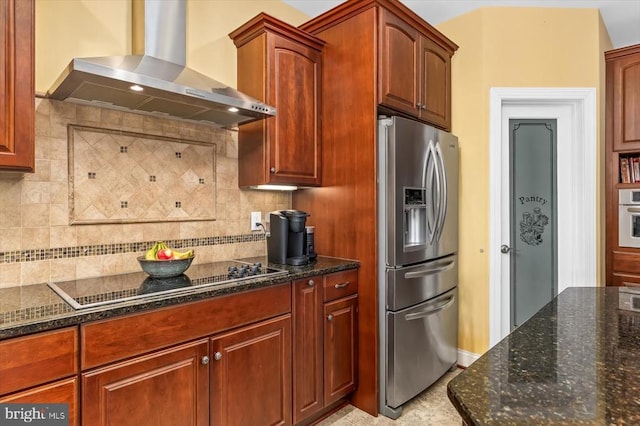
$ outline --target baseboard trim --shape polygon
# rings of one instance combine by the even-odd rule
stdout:
[[[469,366],[478,359],[481,355],[460,349],[458,349],[458,355],[457,360],[458,366],[465,368]]]

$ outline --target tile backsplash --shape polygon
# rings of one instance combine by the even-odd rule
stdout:
[[[71,224],[90,223],[131,223],[171,221],[215,220],[215,176],[216,144],[118,130],[68,125],[68,142],[70,213]]]
[[[88,106],[36,98],[36,172],[32,174],[0,174],[0,287],[12,287],[50,281],[59,281],[139,271],[139,266],[135,258],[157,240],[164,240],[177,247],[193,247],[196,252],[195,263],[200,263],[267,254],[263,232],[250,231],[250,211],[261,211],[264,217],[267,211],[291,208],[290,193],[239,190],[237,182],[237,132],[208,126]],[[210,160],[193,166],[201,168],[186,182],[200,190],[210,183],[211,194],[201,195],[200,202],[210,205],[201,209],[190,210],[173,199],[179,190],[174,188],[167,193],[173,214],[181,216],[179,221],[154,217],[157,222],[143,220],[131,212],[125,221],[94,221],[99,214],[93,209],[85,210],[85,215],[92,213],[91,220],[79,220],[74,208],[80,195],[73,190],[74,155],[69,155],[70,144],[69,131],[81,126],[134,136],[152,141],[157,150],[161,141],[170,144],[186,141],[193,143],[211,154]],[[134,202],[136,198],[116,200],[112,191],[91,189],[95,206],[103,206],[117,200],[117,207],[122,208],[120,202]],[[121,179],[126,168],[109,167],[114,179]],[[86,170],[86,179],[92,179],[91,173],[100,173],[96,170]],[[147,173],[143,179],[152,179],[153,174]],[[91,164],[91,156],[82,160]],[[136,158],[138,166],[144,160]]]

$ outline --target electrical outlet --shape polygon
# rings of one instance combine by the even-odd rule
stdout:
[[[250,228],[252,231],[261,229],[259,225],[258,224],[262,222],[261,216],[261,212],[257,211],[259,212],[251,212],[251,228]]]

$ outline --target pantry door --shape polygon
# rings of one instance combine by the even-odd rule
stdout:
[[[518,327],[557,295],[557,159],[557,119],[509,119],[509,193],[510,205],[509,244],[501,246],[501,252],[510,258],[510,330]]]
[[[558,294],[568,287],[581,286],[598,286],[601,273],[598,241],[602,231],[598,226],[598,172],[599,168],[597,135],[596,92],[594,88],[528,88],[504,87],[490,89],[490,204],[489,221],[490,225],[489,252],[490,279],[489,286],[489,344],[494,345],[507,336],[517,321],[512,321],[511,306],[511,252],[502,253],[501,246],[506,245],[508,250],[513,245],[512,238],[519,238],[514,251],[523,250],[517,244],[530,246],[520,239],[520,223],[525,212],[524,203],[516,221],[511,212],[512,198],[510,192],[511,183],[510,170],[509,127],[511,119],[535,119],[542,120],[555,119],[557,124],[556,166],[557,262],[557,278],[556,285]],[[536,232],[540,232],[540,224],[536,229],[525,220],[523,226],[524,240],[537,241]],[[537,199],[530,197],[528,211],[533,219],[534,208],[540,207],[540,215],[552,216],[542,211],[544,206],[530,204]],[[545,226],[539,237],[546,243],[549,224]],[[514,222],[515,229],[512,233],[511,222]],[[516,314],[517,319],[524,316]]]

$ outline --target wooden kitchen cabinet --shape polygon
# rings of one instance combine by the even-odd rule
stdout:
[[[0,343],[0,403],[68,403],[70,425],[77,425],[77,412],[78,390],[77,380],[78,368],[78,333],[77,328],[73,327],[52,331],[39,333],[32,335],[5,340]]]
[[[640,163],[640,45],[635,45],[605,52],[606,70],[606,110],[605,149],[606,165],[605,179],[606,229],[606,275],[607,285],[623,285],[640,282],[640,269],[636,266],[640,256],[640,248],[630,247],[620,247],[618,240],[619,230],[619,189],[640,189],[640,176],[635,176],[631,170],[635,161]]]
[[[76,376],[66,379],[43,385],[2,397],[0,397],[0,404],[9,403],[52,404],[50,403],[63,404],[67,404],[69,425],[72,426],[78,425],[78,411],[77,407],[78,395],[78,380]]]
[[[258,425],[291,424],[291,284],[286,282],[277,285],[84,324],[81,328],[82,409],[83,425],[209,425]],[[135,415],[127,415],[132,410],[137,410]]]
[[[82,425],[116,426],[209,425],[209,375],[208,340],[200,340],[194,342],[139,357],[82,374]]]
[[[607,125],[611,127],[612,146],[614,151],[635,150],[640,152],[640,45],[610,51],[605,53],[606,63],[607,119]]]
[[[322,276],[315,276],[294,281],[292,289],[293,331],[294,335],[293,342],[293,420],[295,425],[323,409],[324,405],[323,343],[323,309]]]
[[[0,171],[8,171],[33,172],[35,160],[34,137],[35,131],[34,44],[35,0],[3,0],[0,4],[0,57],[2,61],[0,67]]]
[[[291,425],[291,314],[280,317],[211,338],[213,358],[211,369],[211,425],[235,425],[239,426],[268,425]]]
[[[353,295],[346,298],[333,301],[325,304],[324,309],[325,326],[324,333],[324,348],[325,352],[324,363],[324,396],[325,404],[329,404],[347,395],[356,389],[357,382],[356,373],[357,345],[357,295]]]
[[[357,385],[357,338],[358,284],[357,271],[344,271],[338,273],[330,274],[323,276],[324,301],[324,398],[326,406],[346,396],[355,390]]]
[[[389,10],[382,7],[379,10],[380,21],[379,26],[380,59],[379,70],[379,105],[400,111],[445,130],[451,130],[451,58],[455,49],[450,46],[442,45],[424,34],[428,31],[422,30],[400,18]]]
[[[350,270],[325,275],[311,277],[295,281],[292,290],[294,327],[293,346],[293,381],[294,385],[293,406],[294,424],[308,424],[335,408],[337,403],[355,390],[357,385],[357,302],[358,270]]]
[[[379,337],[378,252],[374,236],[378,225],[377,210],[377,120],[379,114],[392,114],[416,117],[417,112],[405,112],[400,105],[388,103],[391,95],[403,105],[414,105],[402,97],[420,99],[414,91],[419,90],[418,75],[422,53],[417,53],[423,36],[452,55],[457,48],[456,44],[397,0],[349,0],[303,24],[299,28],[325,41],[322,59],[323,72],[322,93],[322,186],[292,193],[292,208],[313,213],[306,223],[315,226],[316,251],[324,255],[360,260],[358,280],[357,388],[349,397],[351,404],[372,415],[377,415],[379,408]],[[431,67],[442,74],[434,52],[427,56],[427,72]],[[395,61],[404,63],[403,68],[393,67]],[[380,27],[385,21],[395,28]],[[385,36],[385,32],[392,35],[392,41]],[[438,127],[450,128],[434,122]]]
[[[320,125],[322,54],[323,42],[315,37],[263,13],[229,34],[237,48],[237,88],[241,91],[276,108],[276,116],[240,126],[238,139],[239,173],[239,187],[249,187],[265,184],[286,184],[318,187],[321,183],[321,129]]]

